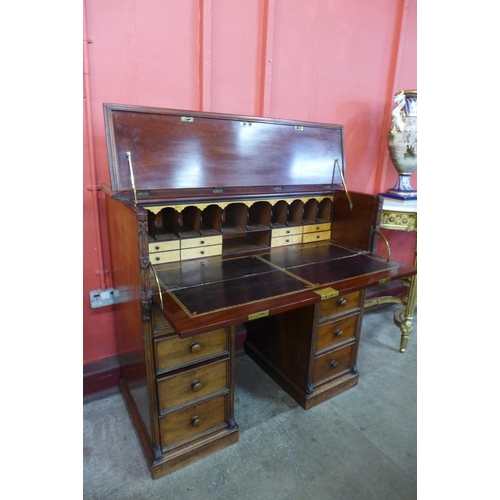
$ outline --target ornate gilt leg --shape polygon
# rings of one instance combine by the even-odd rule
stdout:
[[[399,327],[402,333],[400,345],[400,352],[405,352],[409,336],[409,335],[413,330],[413,319],[416,306],[417,292],[417,275],[415,275],[411,278],[406,306],[399,309],[395,312],[394,321]],[[416,257],[415,259],[415,268],[416,266]]]

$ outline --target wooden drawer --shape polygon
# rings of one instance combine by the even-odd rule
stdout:
[[[175,250],[179,250],[180,248],[180,244],[179,240],[171,240],[173,241],[153,242],[148,244],[149,252],[151,253],[169,251]]]
[[[302,243],[301,242],[302,240],[302,235],[300,234],[296,234],[294,235],[287,236],[273,237],[271,239],[271,247],[276,247]]]
[[[186,249],[205,246],[218,245],[222,245],[222,235],[215,236],[194,238],[188,238],[181,240],[180,249]]]
[[[303,228],[303,226],[297,226],[295,227],[288,227],[277,229],[273,229],[272,232],[272,237],[279,237],[297,235],[302,234]]]
[[[342,313],[350,309],[355,308],[359,306],[359,301],[360,291],[347,294],[343,294],[333,298],[325,300],[320,302],[320,318],[331,316],[337,314]]]
[[[315,385],[323,381],[341,374],[350,369],[351,363],[352,351],[355,345],[356,344],[351,344],[351,345],[316,358],[314,362],[313,375],[313,384]]]
[[[153,264],[158,264],[172,262],[180,260],[180,256],[181,254],[179,250],[172,251],[162,252],[150,253],[150,262]]]
[[[308,233],[312,233],[328,231],[329,233],[331,229],[331,224],[329,223],[320,223],[318,224],[314,224],[306,225],[303,227],[303,231],[304,235]]]
[[[156,369],[158,373],[186,364],[205,359],[212,356],[224,353],[229,353],[227,330],[223,328],[183,339],[176,335],[166,338],[162,338],[155,340],[155,353]]]
[[[319,241],[329,240],[331,235],[331,231],[321,231],[323,232],[318,232],[308,233],[304,232],[302,236],[302,242],[305,243],[309,243]]]
[[[212,246],[189,248],[190,249],[181,250],[181,260],[188,260],[192,259],[208,257],[222,254],[222,245],[210,245]]]
[[[228,386],[228,381],[229,359],[201,366],[195,369],[185,371],[176,375],[165,377],[159,380],[157,384],[160,413],[175,406],[187,403],[221,390]]]
[[[201,434],[224,425],[227,419],[225,413],[226,401],[227,395],[221,395],[216,397],[170,413],[160,418],[160,426],[161,442],[163,449],[184,441],[190,439],[192,439]]]
[[[359,315],[355,315],[344,319],[330,322],[323,325],[318,328],[316,346],[316,351],[320,351],[328,348],[338,343],[355,337],[357,330]]]

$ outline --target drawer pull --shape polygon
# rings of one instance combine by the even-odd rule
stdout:
[[[290,234],[290,230],[287,230],[286,233],[289,234]]]
[[[156,245],[155,248],[157,250],[161,249],[160,248],[160,246]]]
[[[316,226],[316,230],[319,230],[321,228],[318,226]]]
[[[336,329],[334,332],[335,336],[338,337],[342,337],[343,335],[343,331],[339,329]]]
[[[201,240],[200,243],[201,244],[203,245],[205,242],[204,240]]]
[[[197,392],[201,390],[203,386],[199,380],[194,380],[191,384],[191,389],[194,391],[192,392]]]
[[[205,251],[203,250],[199,253],[202,255],[204,255]]]
[[[201,346],[199,343],[195,342],[190,345],[190,351],[194,354],[199,353],[201,350]]]
[[[317,235],[316,238],[319,239],[320,237],[320,235]]]
[[[346,304],[347,300],[344,298],[340,298],[338,301],[338,305],[340,306],[344,306]]]
[[[338,362],[334,360],[332,360],[330,364],[330,365],[332,368],[336,368],[338,366]]]
[[[200,426],[202,421],[201,421],[200,417],[196,416],[194,416],[191,420],[191,424],[193,427],[197,427]]]
[[[157,256],[155,259],[157,261],[161,260],[160,257]]]
[[[288,243],[291,241],[288,239],[285,240],[287,244]]]

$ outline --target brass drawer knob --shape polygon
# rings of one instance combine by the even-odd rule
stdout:
[[[335,336],[338,337],[342,337],[343,335],[343,331],[339,329],[336,329],[334,332]]]
[[[193,427],[197,427],[200,426],[202,421],[201,421],[200,417],[196,416],[194,416],[191,420],[191,424]]]
[[[347,300],[344,298],[340,298],[338,301],[338,305],[340,306],[344,306],[346,304]]]
[[[195,392],[197,392],[201,390],[203,386],[199,380],[194,380],[191,384],[191,389]]]
[[[332,368],[336,368],[338,366],[338,362],[334,360],[332,360],[330,364],[330,365]]]
[[[190,345],[190,351],[194,354],[199,353],[201,350],[201,346],[199,343],[195,342]]]

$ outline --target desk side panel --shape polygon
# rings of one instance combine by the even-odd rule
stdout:
[[[352,209],[350,208],[349,201],[345,193],[341,191],[336,191],[334,199],[332,221],[331,227],[332,231],[332,240],[339,243],[347,246],[365,251],[374,252],[375,234],[372,230],[377,228],[380,222],[381,208],[381,202],[378,195],[372,195],[361,193],[350,193],[350,197],[352,202]]]
[[[113,286],[119,293],[118,303],[113,306],[117,333],[117,343],[120,353],[121,386],[126,395],[128,406],[143,441],[150,441],[155,434],[153,409],[150,397],[153,391],[154,381],[149,380],[154,372],[152,365],[152,333],[147,308],[143,311],[144,296],[148,296],[149,280],[147,276],[147,266],[141,261],[147,262],[147,245],[144,241],[147,230],[146,215],[137,211],[133,205],[106,196],[106,203]]]

